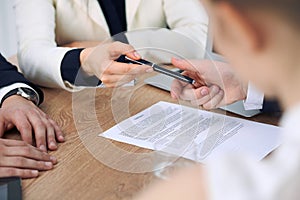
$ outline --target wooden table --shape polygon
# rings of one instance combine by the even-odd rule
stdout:
[[[90,89],[74,94],[58,89],[44,89],[45,95],[45,100],[41,107],[50,116],[57,121],[62,128],[66,137],[66,142],[59,145],[59,150],[50,153],[57,157],[59,162],[53,170],[41,173],[40,177],[22,181],[23,189],[23,195],[25,200],[68,199],[86,199],[91,200],[96,199],[107,200],[130,199],[151,182],[154,178],[151,172],[139,173],[132,173],[120,171],[111,168],[96,159],[100,156],[110,158],[114,153],[107,148],[110,144],[132,153],[141,153],[149,151],[133,146],[103,139],[97,136],[102,131],[107,130],[121,120],[139,112],[159,101],[177,102],[170,98],[170,93],[144,84],[141,78],[134,90],[126,89],[122,88],[122,92],[111,89]],[[251,120],[273,124],[277,124],[279,119],[275,116],[260,115],[251,119]],[[115,160],[110,164],[124,163],[128,162],[128,166],[132,165],[132,161],[126,157]],[[95,107],[94,111],[87,110],[86,107]],[[117,118],[112,114],[117,112]],[[228,113],[228,115],[235,116],[235,115]],[[118,95],[122,93],[127,95]]]

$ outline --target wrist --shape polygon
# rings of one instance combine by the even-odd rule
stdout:
[[[86,73],[86,75],[91,76],[95,75],[94,74],[92,70],[93,69],[90,69],[89,65],[86,64],[86,61],[89,56],[91,53],[93,49],[94,48],[85,48],[87,49],[83,49],[80,54],[80,59],[81,69],[84,70],[82,71]]]
[[[1,100],[0,108],[2,105],[6,100],[12,96],[17,96],[22,98],[23,99],[30,101],[36,105],[39,105],[40,101],[40,97],[38,93],[35,90],[24,87],[18,87],[8,92]]]
[[[14,95],[12,95],[6,98],[2,103],[1,108],[9,107],[11,105],[16,105],[16,102],[22,102],[33,103],[31,104],[35,105],[34,102],[31,101],[27,99],[23,98],[23,97],[16,94]]]

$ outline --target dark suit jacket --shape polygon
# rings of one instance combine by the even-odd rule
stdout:
[[[42,103],[44,98],[43,92],[36,86],[27,80],[22,74],[18,72],[16,67],[8,62],[0,53],[0,88],[16,83],[23,83],[31,87],[38,93],[40,98],[40,102],[38,103]]]
[[[282,111],[282,110],[278,102],[279,101],[273,100],[265,100],[263,104],[263,107],[262,112],[267,113],[281,113]]]

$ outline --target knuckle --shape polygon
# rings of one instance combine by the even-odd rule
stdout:
[[[19,108],[18,108],[14,110],[14,114],[19,115],[17,116],[24,115],[25,114],[24,110],[23,110]]]
[[[47,119],[49,119],[49,116],[45,113],[42,111],[40,111],[39,114],[43,117]]]
[[[115,88],[116,86],[116,84],[114,83],[109,83],[104,85],[106,85],[106,87],[111,88]]]
[[[45,124],[43,125],[47,127],[48,130],[48,128],[52,128],[52,125],[49,120],[44,120],[43,124]]]
[[[104,84],[108,84],[111,83],[111,80],[108,78],[109,77],[104,75],[101,79],[101,80]]]
[[[50,155],[46,153],[42,153],[41,158],[41,160],[50,160]]]
[[[121,42],[117,41],[115,42],[113,42],[108,48],[109,51],[111,55],[115,55],[117,51],[117,50],[121,44]]]
[[[22,148],[22,152],[23,154],[28,156],[29,155],[32,153],[31,150],[31,149],[27,144],[26,146]]]
[[[107,75],[111,75],[115,73],[111,67],[110,67],[106,68],[106,70],[104,71],[104,75],[107,74]]]
[[[27,122],[23,122],[25,123],[20,124],[20,131],[22,132],[23,131],[27,131],[28,129],[28,131],[32,129],[31,125]]]
[[[9,176],[18,176],[21,174],[17,173],[17,169],[13,168],[7,168],[6,170],[6,174]]]
[[[35,164],[35,166],[39,169],[45,169],[46,168],[44,162],[40,161],[36,161]]]
[[[203,107],[204,109],[209,110],[213,109],[213,105],[210,103],[206,103],[208,104],[204,104]]]
[[[37,115],[38,114],[36,110],[34,109],[30,109],[28,112],[28,113],[30,116]]]
[[[21,140],[22,141],[19,141],[21,146],[28,146],[28,145],[25,141]]]
[[[126,67],[125,65],[123,69],[124,73],[124,74],[128,74],[134,71],[134,67],[130,65],[126,65]]]
[[[38,135],[36,136],[40,138],[41,137],[41,133],[44,133],[46,128],[46,124],[43,122],[39,121],[39,122],[35,124],[35,134]]]
[[[32,172],[29,170],[21,170],[18,172],[19,176],[24,177],[31,177],[32,176]]]
[[[16,165],[20,166],[24,166],[26,163],[25,159],[21,157],[17,157],[19,158],[16,158],[15,163],[16,161]]]

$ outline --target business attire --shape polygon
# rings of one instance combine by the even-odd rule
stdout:
[[[277,100],[269,100],[264,98],[264,93],[259,90],[251,83],[249,83],[248,86],[247,98],[244,101],[244,106],[245,110],[260,110],[264,113],[269,113],[281,115],[282,114],[282,110]]]
[[[26,80],[22,74],[17,71],[17,68],[8,62],[7,62],[5,58],[0,54],[0,102],[2,106],[2,103],[6,98],[10,96],[11,92],[15,91],[14,90],[22,88],[24,90],[29,90],[37,97],[37,101],[33,103],[35,103],[38,105],[42,103],[44,98],[43,93],[40,89],[33,84],[27,80]]]
[[[275,200],[296,199],[300,198],[299,190],[300,186],[300,133],[300,104],[285,113],[281,121],[282,133],[282,145],[266,159],[260,162],[256,162],[248,158],[244,155],[233,155],[230,157],[221,158],[211,163],[207,167],[208,173],[207,173],[209,181],[211,194],[211,199],[216,200],[226,199],[235,200]]]
[[[75,49],[60,47],[59,46],[76,41],[103,41],[123,31],[128,31],[122,39],[117,38],[116,40],[126,41],[137,49],[147,49],[143,51],[139,51],[144,58],[154,57],[163,62],[170,62],[171,54],[165,52],[172,52],[173,56],[182,56],[186,58],[203,58],[207,35],[207,30],[208,18],[199,0],[110,0],[112,1],[96,0],[15,0],[15,9],[17,25],[17,30],[19,38],[19,51],[18,55],[20,66],[26,77],[42,86],[51,87],[59,87],[71,91],[78,89],[74,84],[74,81],[80,66],[79,56],[82,49]],[[164,49],[167,51],[154,53],[148,48],[157,49]]]

